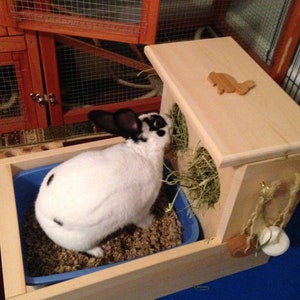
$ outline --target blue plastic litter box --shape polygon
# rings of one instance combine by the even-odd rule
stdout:
[[[42,181],[45,176],[51,169],[58,164],[53,164],[20,172],[13,178],[19,226],[20,227],[27,211],[35,200]],[[174,207],[182,226],[182,243],[179,247],[183,245],[197,241],[200,237],[198,235],[202,235],[197,218],[194,216],[188,216],[188,209],[189,205],[184,193],[180,190],[178,185],[171,186],[166,184],[167,192],[167,196],[171,202],[176,195]],[[108,268],[120,263],[112,264],[86,269],[44,276],[33,277],[29,275],[24,256],[26,252],[25,246],[21,238],[22,249],[23,253],[23,260],[25,275],[25,280],[28,285],[43,285],[56,283],[93,272]],[[164,177],[168,174],[168,170],[171,166],[167,161],[166,163],[168,167],[164,169]],[[121,263],[126,263],[127,261]]]

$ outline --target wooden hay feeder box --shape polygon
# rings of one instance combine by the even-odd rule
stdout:
[[[174,104],[178,105],[187,121],[189,137],[189,148],[195,148],[201,142],[214,160],[218,173],[220,184],[220,198],[213,208],[196,211],[206,239],[155,254],[59,283],[35,289],[26,285],[25,280],[17,215],[13,184],[13,176],[24,170],[61,162],[80,152],[90,149],[99,149],[123,141],[120,137],[10,158],[0,160],[0,188],[1,192],[0,211],[0,245],[5,294],[7,299],[44,299],[48,298],[63,299],[96,299],[100,298],[119,299],[152,299],[268,262],[268,256],[263,253],[237,258],[232,256],[227,246],[229,240],[238,235],[255,210],[262,182],[269,184],[276,180],[289,183],[300,168],[300,112],[297,106],[248,56],[234,41],[229,38],[149,46],[145,51],[164,83],[164,90],[161,110],[167,113]],[[251,79],[257,84],[246,95],[228,94],[219,95],[207,79],[209,72],[219,72],[228,73],[240,81]],[[272,209],[276,217],[287,206],[285,193]],[[285,221],[289,219],[292,209],[290,209]]]

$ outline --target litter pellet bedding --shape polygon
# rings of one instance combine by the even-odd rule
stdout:
[[[168,200],[163,189],[152,209],[155,216],[154,222],[146,229],[142,229],[130,224],[126,227],[111,235],[101,242],[101,246],[105,251],[105,255],[100,258],[92,257],[84,253],[67,250],[53,243],[44,233],[35,219],[34,210],[33,205],[24,218],[22,226],[22,234],[26,249],[25,254],[25,258],[30,276],[43,276],[78,270],[110,264],[117,262],[129,260],[151,254],[177,246],[182,243],[182,236],[181,225],[175,212],[164,212],[168,204]]]

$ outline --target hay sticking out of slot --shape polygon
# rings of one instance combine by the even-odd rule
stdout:
[[[220,186],[218,173],[216,167],[212,158],[206,149],[202,147],[197,149],[193,158],[190,162],[186,174],[181,174],[181,183],[188,191],[189,196],[192,201],[192,208],[197,209],[204,207],[209,208],[213,207],[218,202],[220,194]]]
[[[174,104],[170,112],[169,111],[169,116],[172,121],[173,126],[172,130],[171,139],[171,144],[175,147],[177,151],[179,151],[183,153],[188,150],[188,131],[187,124],[185,118],[177,104]]]
[[[211,208],[218,202],[220,194],[220,184],[217,169],[213,160],[207,150],[203,147],[198,147],[193,151],[188,148],[189,140],[189,134],[186,120],[178,105],[174,104],[169,113],[169,117],[171,118],[173,124],[173,128],[171,136],[172,150],[175,155],[178,162],[182,159],[187,161],[186,169],[179,171],[168,170],[171,172],[164,182],[170,185],[180,184],[190,202],[190,210],[197,210],[203,208]],[[172,209],[175,199],[170,203],[167,210]],[[174,161],[174,157],[172,157],[170,161]]]
[[[220,184],[217,169],[212,158],[204,147],[199,147],[193,154],[188,164],[187,169],[185,172],[172,171],[165,181],[165,182],[171,185],[179,183],[187,195],[192,209],[197,210],[203,208],[213,208],[216,203],[218,202],[220,194]],[[172,205],[169,205],[168,209],[171,209]]]

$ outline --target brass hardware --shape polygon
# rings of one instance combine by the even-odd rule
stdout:
[[[56,105],[56,101],[55,96],[53,93],[49,93],[49,101],[51,106],[52,106]]]
[[[44,96],[38,93],[30,93],[30,95],[33,101],[37,103],[42,107],[44,107],[46,103],[46,100],[45,102]]]
[[[55,97],[56,96],[52,93],[49,93],[49,100],[47,96],[48,95],[43,95],[39,93],[30,93],[30,95],[33,101],[37,103],[42,107],[45,107],[48,101],[52,107],[53,106],[57,104]]]

